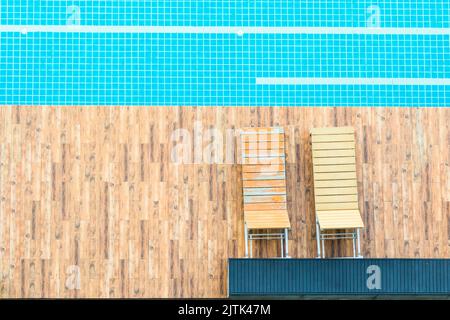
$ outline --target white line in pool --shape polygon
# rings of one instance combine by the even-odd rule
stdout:
[[[23,34],[41,32],[70,33],[169,33],[192,34],[235,34],[241,36],[247,34],[369,34],[392,35],[450,35],[450,28],[381,28],[359,27],[222,27],[218,26],[208,27],[178,26],[102,26],[64,25],[60,26],[54,25],[0,25],[0,32],[19,32]]]
[[[450,85],[450,79],[444,78],[356,78],[358,77],[351,78],[341,77],[327,78],[321,78],[301,77],[297,78],[277,77],[261,77],[256,79],[256,84],[261,85],[399,85],[399,86],[403,85],[412,86],[416,85],[420,86],[427,85],[434,85],[441,86]]]

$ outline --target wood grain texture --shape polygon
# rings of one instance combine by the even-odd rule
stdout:
[[[289,244],[291,257],[316,257],[312,181],[312,167],[309,131],[313,127],[350,126],[356,129],[356,161],[359,203],[364,223],[362,246],[364,257],[449,257],[450,231],[450,109],[378,108],[281,108],[102,107],[0,107],[0,297],[224,297],[227,293],[227,258],[244,256],[242,181],[238,150],[226,150],[227,161],[215,164],[176,164],[171,162],[174,143],[170,137],[174,130],[184,128],[193,136],[195,124],[201,124],[204,131],[214,127],[222,131],[247,127],[283,126],[286,134],[286,158],[287,204],[292,227]],[[263,241],[254,243],[255,256],[276,256],[279,242]],[[350,254],[351,248],[348,243],[332,241],[326,253],[336,255]],[[74,267],[80,270],[80,290],[71,288],[69,279]],[[202,144],[207,147],[210,136]],[[236,136],[228,140],[235,144]]]

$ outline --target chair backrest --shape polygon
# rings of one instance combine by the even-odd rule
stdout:
[[[289,228],[290,226],[287,214],[286,187],[286,178],[284,136],[284,132],[283,128],[273,127],[267,128],[245,128],[241,134],[242,166],[243,192],[244,200],[244,217],[249,228]]]
[[[314,176],[314,191],[316,212],[322,211],[345,210],[358,210],[358,198],[356,168],[355,147],[355,139],[354,128],[350,127],[331,127],[329,128],[315,128],[311,130],[312,152],[312,157]]]

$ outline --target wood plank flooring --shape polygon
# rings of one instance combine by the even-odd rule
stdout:
[[[0,297],[224,297],[227,293],[227,258],[244,256],[241,172],[236,138],[230,130],[253,126],[283,126],[286,132],[287,172],[287,203],[292,229],[290,233],[290,254],[294,257],[316,257],[314,224],[310,128],[325,126],[353,126],[356,130],[356,149],[359,204],[366,228],[362,234],[362,249],[365,257],[450,257],[450,108],[307,108],[104,107],[0,107]],[[279,249],[277,242],[261,242],[254,245],[254,256],[276,256]],[[342,242],[327,244],[328,255],[350,254],[351,246]],[[222,152],[209,146],[220,134],[224,135]],[[199,162],[205,153],[220,162],[211,164]],[[172,163],[175,153],[195,163]],[[202,127],[202,133],[194,136],[194,127]],[[195,143],[203,140],[201,149]],[[181,140],[186,148],[179,148]]]

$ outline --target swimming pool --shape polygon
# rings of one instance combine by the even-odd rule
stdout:
[[[0,104],[49,105],[167,105],[212,106],[450,106],[450,4],[446,1],[353,1],[347,0],[294,1],[218,0],[198,1],[33,1],[1,0],[0,16]]]

